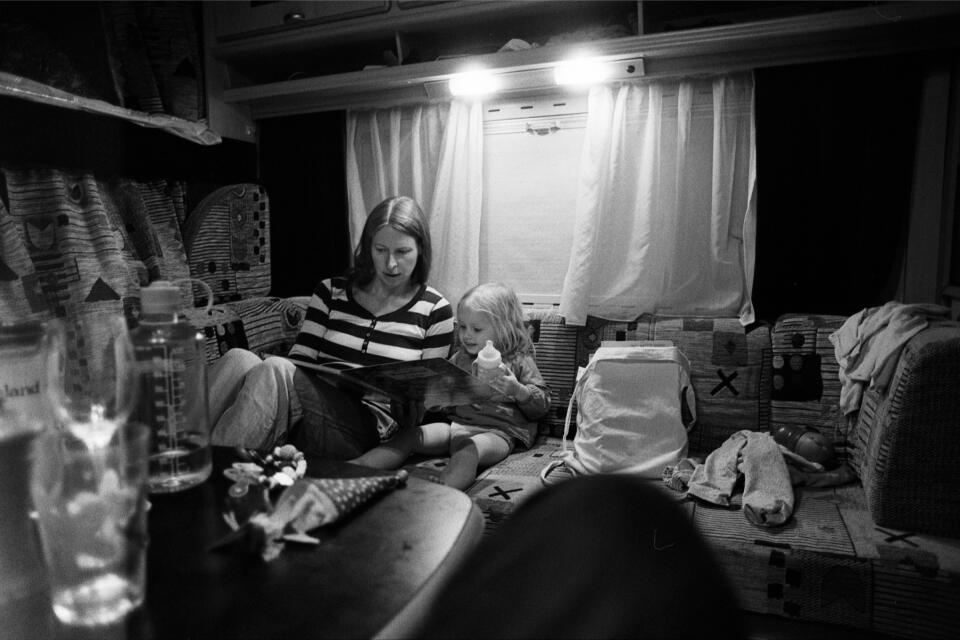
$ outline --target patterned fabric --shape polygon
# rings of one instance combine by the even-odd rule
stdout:
[[[869,509],[879,525],[960,537],[960,438],[956,432],[960,423],[960,404],[956,385],[960,377],[960,328],[932,327],[912,338],[904,347],[889,387],[884,391],[866,390],[852,437],[851,462],[863,484]]]
[[[547,415],[540,420],[540,433],[557,437],[562,437],[567,406],[574,387],[577,368],[577,348],[579,332],[579,327],[565,325],[562,317],[553,309],[524,308],[524,313],[531,330],[531,336],[534,344],[536,362],[544,381],[551,390],[552,406]]]
[[[450,304],[440,293],[431,287],[424,285],[407,305],[395,311],[375,317],[355,301],[349,293],[345,278],[324,279],[319,283],[311,299],[295,345],[289,353],[292,358],[310,361],[344,362],[362,366],[448,356],[453,336],[454,321]]]
[[[241,319],[247,341],[247,348],[262,357],[269,355],[287,355],[294,343],[306,313],[306,309],[310,298],[307,295],[289,298],[263,297],[239,301],[228,305]]]
[[[46,312],[46,304],[34,266],[26,245],[23,226],[9,213],[0,199],[0,316],[5,322],[9,319],[27,320],[41,318]]]
[[[175,279],[184,275],[183,247],[170,200],[183,192],[161,182],[144,184],[123,180],[105,181],[87,173],[50,168],[4,167],[3,172],[9,204],[8,211],[0,212],[0,230],[3,234],[3,287],[13,295],[4,299],[4,323],[32,319],[67,318],[67,378],[81,385],[90,378],[86,363],[97,361],[110,342],[110,319],[120,315],[132,322],[139,314],[139,288],[151,278]]]
[[[779,317],[773,328],[769,367],[772,374],[770,404],[770,428],[788,425],[816,428],[832,442],[839,458],[844,461],[850,456],[846,422],[839,409],[840,390],[839,369],[829,335],[842,326],[846,317],[836,316],[790,314]]]
[[[663,485],[663,490],[677,501],[712,546],[735,590],[742,609],[799,620],[847,626],[865,632],[904,638],[952,638],[960,622],[960,541],[881,526],[872,519],[864,491],[857,482],[840,487],[824,488],[796,487],[796,508],[791,519],[782,527],[758,527],[749,523],[738,508],[725,508],[690,500]],[[467,492],[485,516],[485,536],[497,528],[519,506],[543,488],[539,475],[544,466],[561,457],[560,439],[542,436],[531,449],[512,455],[482,472]],[[421,468],[438,468],[444,461],[435,459],[419,462]]]
[[[322,496],[315,508],[322,513],[321,520],[323,524],[329,524],[340,519],[376,496],[405,482],[406,472],[400,471],[390,475],[344,478],[305,478],[299,482],[306,482],[317,488]]]
[[[184,231],[184,236],[191,275],[207,283],[213,291],[215,303],[221,303],[267,295],[271,287],[269,201],[264,188],[253,184],[237,184],[220,188],[205,197],[189,215]]]
[[[151,113],[164,113],[197,122],[206,115],[202,73],[203,68],[201,42],[197,26],[198,13],[192,2],[115,2],[104,3],[100,8],[106,40],[111,53],[110,61],[121,102],[125,107]]]
[[[691,365],[690,377],[695,390],[697,406],[697,422],[690,434],[690,451],[709,453],[718,447],[733,434],[743,429],[764,430],[768,428],[767,415],[764,409],[768,404],[769,389],[764,358],[770,347],[770,331],[768,326],[759,323],[744,328],[737,318],[678,318],[655,316],[650,320],[652,331],[650,339],[672,341],[687,357]]]

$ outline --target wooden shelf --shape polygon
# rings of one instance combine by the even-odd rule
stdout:
[[[153,114],[129,109],[101,100],[83,97],[19,76],[0,71],[0,96],[11,97],[56,107],[114,118],[144,127],[162,130],[200,145],[213,145],[221,142],[221,136],[209,129],[205,123],[191,121],[163,114]]]

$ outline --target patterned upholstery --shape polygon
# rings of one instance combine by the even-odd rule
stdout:
[[[830,439],[841,459],[849,458],[849,446],[846,422],[839,410],[840,386],[838,375],[839,368],[828,336],[841,327],[846,318],[839,316],[788,314],[777,319],[772,334],[772,386],[770,404],[770,420],[771,428],[786,424],[815,428]]]
[[[911,339],[903,349],[895,373],[887,390],[883,392],[871,389],[866,390],[852,438],[854,446],[852,462],[864,486],[867,503],[876,522],[880,525],[960,537],[960,392],[957,387],[960,376],[960,329],[953,327],[931,327]]]
[[[104,180],[85,172],[39,167],[3,167],[9,208],[0,212],[0,242],[4,249],[0,262],[3,322],[10,323],[31,319],[65,318],[71,321],[67,334],[67,378],[81,385],[89,379],[86,363],[98,360],[110,340],[109,319],[121,315],[132,321],[139,316],[139,287],[154,278],[175,279],[187,275],[184,249],[178,226],[175,201],[184,196],[180,186],[163,182],[139,183],[127,180]]]
[[[467,491],[484,514],[488,532],[496,528],[521,503],[542,488],[538,472],[560,456],[563,413],[575,375],[603,340],[673,340],[687,354],[697,395],[698,425],[691,434],[691,452],[706,455],[739,428],[766,430],[772,425],[791,424],[816,427],[831,437],[863,480],[836,487],[795,487],[796,511],[783,527],[764,528],[751,525],[737,506],[728,509],[688,499],[669,489],[717,553],[745,610],[798,620],[839,625],[886,636],[909,638],[949,638],[960,628],[960,440],[955,433],[960,421],[960,329],[930,328],[915,337],[905,348],[888,393],[866,392],[856,427],[849,439],[837,407],[839,392],[838,368],[828,336],[843,324],[844,317],[790,314],[773,324],[741,328],[737,320],[643,316],[630,324],[590,318],[584,327],[567,326],[557,314],[526,312],[538,325],[537,359],[561,411],[546,420],[545,433],[531,449],[519,451],[484,471]],[[426,460],[421,465],[440,465],[443,460]]]
[[[855,483],[833,488],[796,487],[796,512],[783,528],[760,528],[749,524],[739,510],[730,510],[701,503],[684,503],[691,509],[694,523],[717,550],[717,556],[729,575],[745,609],[789,618],[842,625],[902,638],[951,638],[960,624],[960,540],[916,533],[911,527],[900,531],[874,522],[861,485]]]
[[[687,514],[712,547],[736,591],[740,606],[747,611],[818,623],[837,625],[871,633],[904,638],[953,638],[960,621],[960,540],[880,525],[873,520],[863,489],[858,482],[831,488],[796,487],[796,510],[784,526],[769,528],[752,525],[738,508],[725,508],[688,499],[661,484],[657,483]],[[467,492],[485,515],[485,535],[494,531],[520,505],[543,488],[539,475],[544,466],[561,457],[561,440],[542,436],[532,448],[517,452],[482,472]],[[432,458],[418,464],[435,470],[446,461]]]
[[[243,300],[229,305],[237,314],[242,321],[249,349],[261,356],[272,355],[286,355],[293,344],[305,315],[310,296],[299,296],[288,298],[266,297]]]
[[[264,188],[253,184],[238,184],[220,188],[205,197],[190,214],[185,225],[184,236],[191,275],[204,281],[212,288],[215,302],[221,303],[268,295],[271,286],[270,253],[269,201]]]
[[[540,432],[558,437],[562,436],[568,403],[574,387],[577,368],[577,346],[578,328],[565,325],[563,320],[553,308],[540,309],[533,307],[524,309],[526,319],[531,325],[537,363],[544,380],[551,390],[552,408],[550,413],[540,421]],[[575,429],[575,417],[572,422],[572,428]]]
[[[734,318],[674,318],[657,316],[650,319],[651,339],[671,341],[685,353],[691,365],[691,380],[695,390],[697,405],[697,423],[690,435],[690,451],[707,453],[718,447],[732,434],[742,429],[763,430],[768,429],[768,400],[770,391],[768,371],[764,361],[770,346],[770,332],[768,326],[760,324],[745,328]]]

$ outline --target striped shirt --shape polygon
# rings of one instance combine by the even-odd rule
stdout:
[[[449,303],[438,291],[427,285],[422,285],[412,299],[401,308],[376,317],[356,301],[345,278],[339,277],[321,281],[312,295],[303,324],[289,355],[291,359],[327,364],[341,362],[344,367],[377,365],[389,362],[448,357],[453,338],[454,324],[452,309]]]

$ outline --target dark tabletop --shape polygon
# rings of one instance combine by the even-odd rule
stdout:
[[[129,640],[231,638],[302,640],[313,638],[369,638],[389,624],[397,626],[397,614],[419,596],[423,586],[449,568],[448,557],[457,557],[479,539],[483,520],[468,497],[461,492],[415,478],[375,498],[338,522],[310,532],[323,541],[315,547],[288,543],[278,558],[270,562],[228,551],[210,551],[210,545],[231,531],[220,514],[230,482],[221,472],[235,457],[232,449],[214,447],[214,472],[205,484],[179,493],[150,496],[147,594],[144,606],[128,618],[124,635]],[[308,460],[308,477],[355,477],[384,473],[344,463]]]

